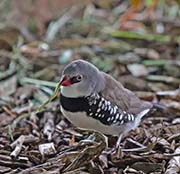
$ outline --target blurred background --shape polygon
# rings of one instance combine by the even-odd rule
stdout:
[[[37,107],[51,96],[58,81],[59,82],[61,73],[64,66],[73,60],[78,59],[82,59],[90,61],[100,69],[110,74],[120,81],[126,87],[133,91],[141,98],[149,101],[158,102],[167,105],[172,117],[164,118],[160,114],[160,119],[150,120],[146,124],[152,126],[159,123],[164,119],[165,125],[171,126],[176,123],[180,125],[180,93],[179,87],[180,83],[180,0],[52,0],[1,0],[0,3],[0,129],[1,137],[0,148],[6,149],[6,145],[12,141],[14,137],[18,137],[22,132],[26,134],[32,131],[33,123],[41,127],[35,129],[42,130],[42,125],[36,120],[35,122],[33,112]],[[61,115],[58,106],[58,101],[54,101],[47,107],[57,115]],[[178,145],[172,139],[168,141],[168,147],[173,142],[169,148],[175,150]],[[25,113],[30,113],[30,119],[23,121]],[[10,132],[3,131],[11,124]],[[179,128],[175,127],[173,134],[178,133]],[[57,117],[55,122],[61,121],[61,117]],[[159,134],[163,139],[166,134]],[[14,120],[18,121],[14,126]],[[163,159],[159,161],[163,163]]]
[[[180,9],[178,0],[115,0],[71,0],[67,1],[63,0],[25,0],[2,0],[0,3],[0,97],[8,96],[16,92],[18,87],[25,84],[31,84],[49,87],[48,96],[55,83],[59,81],[62,68],[66,64],[75,59],[84,59],[93,63],[102,70],[108,72],[118,79],[127,87],[135,91],[150,91],[138,94],[149,100],[158,100],[154,97],[154,93],[163,90],[173,90],[179,87],[180,69]]]

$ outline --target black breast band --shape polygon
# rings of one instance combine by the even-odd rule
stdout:
[[[89,106],[87,98],[83,97],[73,98],[66,97],[61,94],[60,97],[60,101],[61,105],[66,111],[73,112],[80,112],[87,111]]]

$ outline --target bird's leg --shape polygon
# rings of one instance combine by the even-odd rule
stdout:
[[[122,134],[120,134],[116,143],[116,149],[119,149],[122,138]]]
[[[120,145],[123,135],[124,134],[120,134],[117,141],[115,146],[108,151],[108,154],[116,154],[117,157],[119,157],[121,153],[121,150]]]
[[[115,149],[114,147],[113,150],[115,154],[115,155],[118,159],[121,155],[121,149],[120,145],[123,135],[124,134],[120,134],[116,143]]]

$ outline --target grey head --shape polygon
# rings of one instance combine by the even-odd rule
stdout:
[[[87,96],[93,93],[98,93],[102,90],[103,90],[105,86],[105,82],[102,74],[98,69],[97,67],[96,67],[92,64],[86,61],[80,59],[72,62],[65,67],[62,73],[62,76],[60,84],[62,85],[61,91],[64,96],[69,97],[76,97]]]

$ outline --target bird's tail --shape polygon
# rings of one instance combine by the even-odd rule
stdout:
[[[159,110],[159,111],[163,111],[167,110],[167,107],[165,105],[158,103],[153,103],[153,108]]]

